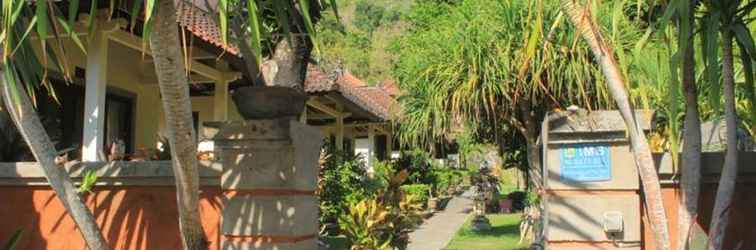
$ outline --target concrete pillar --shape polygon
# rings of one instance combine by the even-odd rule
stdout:
[[[215,127],[219,130],[214,136],[217,159],[222,165],[221,184],[224,195],[221,219],[221,249],[317,249],[318,223],[318,199],[315,193],[319,169],[318,161],[322,139],[319,129],[302,124],[295,119],[283,119],[225,122],[214,124],[206,123],[205,127]],[[259,239],[272,239],[269,241],[259,241]]]
[[[336,125],[335,129],[336,141],[336,147],[339,151],[344,150],[344,117],[340,115],[336,117]]]
[[[227,80],[223,79],[220,79],[215,82],[215,87],[213,100],[214,110],[214,121],[226,121],[228,118],[228,103],[229,95],[228,88],[229,84]]]
[[[390,130],[386,135],[386,159],[390,161],[392,159],[393,143],[393,134]]]
[[[367,158],[367,162],[368,172],[373,172],[373,164],[375,160],[376,157],[375,152],[375,142],[376,144],[375,135],[375,130],[372,125],[368,125],[367,130],[368,128],[368,137]]]
[[[82,161],[93,161],[104,160],[99,157],[101,152],[105,152],[104,145],[104,128],[106,92],[107,86],[108,38],[106,33],[99,29],[95,29],[95,34],[88,47],[86,62],[85,89],[84,119],[83,136]]]

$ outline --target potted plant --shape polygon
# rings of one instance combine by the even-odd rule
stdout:
[[[256,4],[238,4],[225,7],[229,13],[219,21],[228,25],[229,37],[237,47],[241,60],[235,62],[230,66],[241,69],[244,74],[244,84],[238,85],[232,92],[232,97],[242,117],[246,119],[267,119],[297,116],[304,110],[307,98],[303,87],[311,54],[317,44],[310,35],[315,32],[314,27],[320,17],[321,5],[301,5],[294,1],[255,1]],[[262,13],[268,9],[279,10],[270,15]]]
[[[512,211],[513,204],[512,200],[505,196],[503,197],[501,197],[498,202],[499,207],[499,211],[502,213],[511,213]]]
[[[256,119],[267,119],[283,117],[296,117],[304,110],[307,98],[305,94],[293,88],[277,86],[245,86],[233,91],[232,98],[236,105],[241,116],[247,120]]]
[[[447,190],[446,193],[447,195],[451,196],[457,193],[457,186],[455,185],[450,185]]]
[[[434,212],[438,210],[438,204],[439,202],[438,197],[435,197],[431,189],[428,189],[428,198],[429,196],[427,203],[429,211]]]
[[[433,212],[437,211],[438,209],[438,198],[436,197],[430,197],[428,200],[428,209]]]

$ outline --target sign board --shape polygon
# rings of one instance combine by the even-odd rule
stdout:
[[[591,144],[577,144],[560,150],[560,178],[564,181],[577,182],[607,181],[611,180],[611,171],[610,150],[608,146],[604,146]]]

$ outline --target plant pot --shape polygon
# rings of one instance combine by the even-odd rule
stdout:
[[[260,119],[269,119],[287,117],[296,117],[304,110],[307,98],[307,96],[299,90],[287,87],[271,86],[246,86],[236,89],[232,94],[232,98],[235,103],[240,114],[245,120]]]
[[[456,192],[456,188],[451,186],[447,189],[446,194],[450,195],[454,195]]]
[[[503,200],[499,200],[499,209],[501,213],[511,213],[513,209],[512,208],[512,204],[513,206],[512,200],[508,199],[501,199]]]
[[[437,211],[438,209],[438,199],[436,198],[430,198],[428,201],[428,209],[432,211]]]

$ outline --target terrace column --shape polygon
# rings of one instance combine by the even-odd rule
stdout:
[[[108,50],[108,36],[106,32],[99,28],[95,28],[93,37],[87,48],[85,83],[85,94],[84,115],[82,161],[101,161],[100,153],[105,153],[104,142],[105,130],[104,125],[107,82]]]
[[[386,159],[390,161],[392,156],[393,148],[393,134],[390,130],[386,135],[386,155],[387,153]]]
[[[340,151],[344,150],[344,116],[342,115],[337,115],[336,118],[336,129],[335,133],[336,137],[336,148]]]
[[[301,123],[294,117],[289,118],[205,123],[205,127],[218,129],[214,137],[216,161],[222,164],[220,185],[223,193],[221,220],[221,249],[317,249],[318,223],[318,199],[315,192],[319,170],[318,162],[322,137],[319,129]]]
[[[218,79],[215,83],[215,87],[213,99],[214,101],[214,110],[213,112],[215,121],[226,121],[228,118],[228,112],[229,92],[228,90],[229,84],[228,80],[224,79]]]
[[[375,130],[372,125],[368,125],[367,127],[368,131],[368,137],[367,158],[367,162],[368,172],[372,172],[374,171],[373,166],[373,164],[375,160],[375,142],[376,144],[375,135]]]

